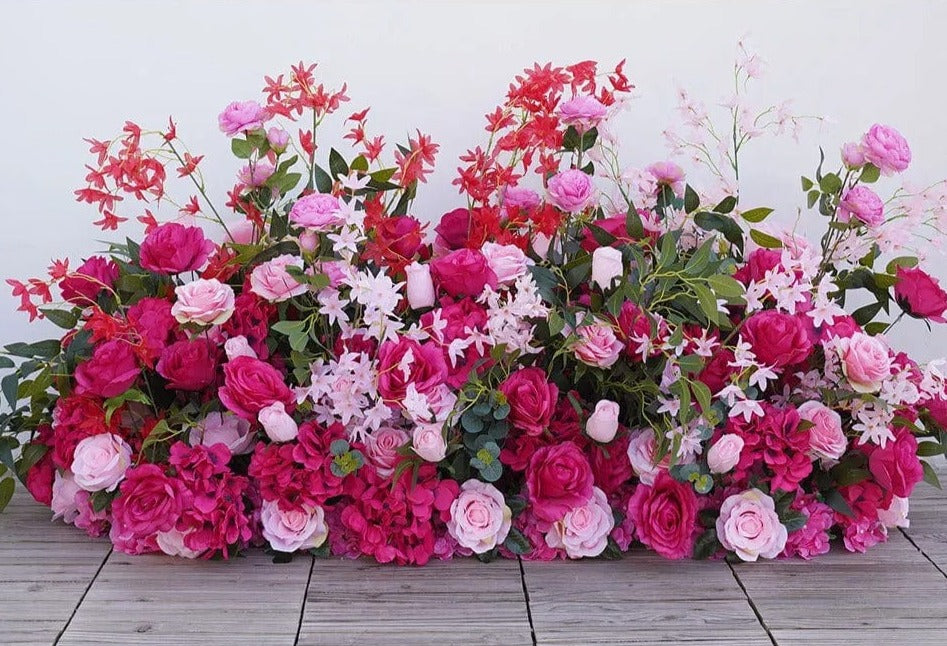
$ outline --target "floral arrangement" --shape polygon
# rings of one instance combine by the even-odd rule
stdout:
[[[884,334],[905,315],[943,324],[947,310],[946,292],[917,265],[925,244],[947,222],[947,185],[899,190],[884,202],[871,186],[910,167],[910,146],[894,128],[876,124],[801,181],[811,219],[824,218],[825,233],[817,244],[763,222],[773,209],[745,206],[739,196],[740,151],[751,141],[804,127],[785,105],[755,108],[747,89],[762,63],[742,48],[722,124],[700,101],[680,94],[681,129],[664,132],[672,150],[710,178],[704,190],[689,184],[680,165],[666,160],[643,168],[623,166],[610,124],[634,90],[621,65],[603,73],[596,63],[533,66],[514,79],[503,104],[487,115],[487,141],[464,154],[455,183],[466,202],[429,229],[412,206],[435,161],[439,146],[419,131],[389,154],[384,138],[370,132],[367,108],[344,119],[351,155],[321,148],[316,137],[349,99],[346,87],[327,89],[308,64],[264,81],[265,100],[230,103],[218,119],[241,166],[225,206],[214,206],[201,173],[202,157],[185,148],[173,121],[157,132],[129,122],[114,140],[89,140],[93,161],[77,199],[96,207],[98,227],[113,232],[136,216],[145,237],[120,241],[77,265],[55,260],[47,277],[8,282],[31,319],[44,318],[66,331],[58,340],[8,344],[0,358],[7,409],[0,416],[0,505],[10,500],[15,475],[55,516],[132,554],[159,552],[189,558],[226,558],[264,544],[279,558],[297,551],[415,565],[452,556],[554,558],[618,557],[636,541],[668,559],[732,555],[744,559],[823,555],[834,537],[859,553],[884,540],[890,528],[907,525],[908,498],[919,480],[937,481],[924,459],[947,449],[947,397],[942,362],[922,366],[889,346]]]

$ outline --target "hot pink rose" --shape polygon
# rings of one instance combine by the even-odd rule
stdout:
[[[556,385],[548,381],[545,371],[538,367],[520,368],[510,375],[497,389],[505,396],[511,409],[508,418],[513,427],[532,436],[538,436],[548,427],[555,409],[559,391]]]
[[[261,510],[262,535],[274,550],[289,553],[304,549],[313,549],[323,545],[328,535],[328,530],[323,507],[294,506],[288,509],[282,509],[277,501],[264,501]]]
[[[942,288],[937,280],[919,268],[907,268],[899,266],[896,273],[895,297],[900,306],[911,316],[926,319],[940,323],[947,322],[944,315],[947,311],[947,292]]]
[[[251,422],[256,421],[259,411],[275,402],[281,402],[288,408],[294,405],[295,399],[292,392],[285,383],[282,373],[268,363],[249,357],[236,357],[224,366],[225,384],[219,389],[218,394],[221,401],[230,411]]]
[[[112,288],[119,275],[119,267],[111,260],[98,256],[93,256],[85,261],[79,268],[67,275],[59,284],[63,299],[81,307],[86,307],[96,302],[98,295],[103,291]]]
[[[378,391],[386,401],[393,403],[404,401],[408,385],[413,384],[418,393],[426,394],[445,382],[448,372],[443,350],[432,343],[422,344],[406,337],[401,337],[396,341],[387,341],[380,346],[377,357],[378,365]]]
[[[911,150],[907,142],[901,134],[893,128],[875,123],[863,137],[861,141],[861,150],[867,160],[879,168],[883,174],[889,175],[906,170],[910,163],[912,158]]]
[[[614,516],[605,494],[601,489],[594,486],[592,496],[588,502],[568,511],[562,519],[554,523],[544,539],[549,547],[564,549],[568,557],[574,559],[599,556],[608,544],[608,537],[614,526]]]
[[[743,339],[750,344],[753,352],[760,363],[777,368],[795,365],[805,360],[811,352],[812,344],[806,329],[799,317],[774,310],[766,310],[755,314],[745,321],[740,334]]]
[[[341,216],[339,199],[331,194],[313,193],[299,199],[293,206],[289,215],[289,220],[299,226],[324,231],[328,230],[344,222],[344,217]]]
[[[250,276],[250,286],[253,293],[270,302],[281,302],[307,292],[309,288],[306,284],[300,283],[288,273],[287,267],[294,267],[303,270],[303,261],[301,257],[285,254],[263,263],[254,268]]]
[[[77,394],[88,394],[107,399],[126,392],[136,381],[140,374],[140,369],[133,350],[129,343],[119,340],[111,340],[96,346],[91,358],[77,366],[74,376]]]
[[[140,247],[140,265],[145,269],[162,274],[174,274],[201,269],[215,248],[213,241],[206,239],[202,230],[198,227],[192,227],[173,222],[159,226],[146,236]]]
[[[512,283],[521,276],[527,273],[528,268],[533,262],[524,254],[522,250],[514,245],[503,245],[490,242],[485,242],[481,250],[489,266],[496,276],[498,284],[508,284]]]
[[[723,474],[732,470],[739,462],[741,453],[744,447],[745,442],[741,436],[733,433],[728,433],[721,436],[710,448],[707,453],[707,462],[710,472],[716,474]]]
[[[160,467],[154,464],[143,464],[127,470],[125,479],[120,486],[120,495],[112,502],[113,530],[116,536],[144,540],[153,537],[157,532],[170,530],[192,503],[192,496],[181,480],[167,476]]]
[[[492,485],[472,478],[461,484],[460,492],[450,507],[450,518],[447,522],[447,530],[460,546],[479,554],[487,552],[505,541],[512,524],[512,512],[506,504],[502,493]]]
[[[809,429],[810,443],[810,453],[815,458],[828,461],[840,459],[847,449],[848,444],[842,425],[841,415],[818,401],[809,401],[798,407],[798,412],[801,418],[810,422],[813,426]]]
[[[586,131],[597,126],[607,115],[607,107],[594,97],[586,95],[580,95],[572,99],[561,103],[557,109],[561,120],[564,124],[574,126],[579,132]]]
[[[581,213],[594,204],[596,197],[594,185],[591,177],[583,171],[576,169],[569,169],[554,176],[549,180],[547,190],[550,201],[558,208],[569,213]]]
[[[433,278],[436,284],[449,295],[458,298],[465,296],[478,297],[486,286],[496,289],[497,285],[497,276],[490,266],[485,256],[480,251],[469,249],[459,249],[434,260],[430,264]]]
[[[757,489],[750,489],[742,493],[729,496],[723,503],[716,524],[717,537],[725,548],[734,552],[744,561],[755,561],[760,557],[770,559],[774,558],[782,552],[787,542],[788,533],[785,525],[781,524],[775,509],[775,502],[771,497]]]
[[[114,490],[124,477],[127,470],[131,466],[132,448],[120,437],[107,432],[83,438],[76,446],[73,461],[70,467],[76,485],[82,489],[90,492]]]
[[[776,250],[763,248],[759,248],[751,252],[747,258],[746,263],[735,272],[733,277],[745,285],[748,285],[750,281],[761,282],[765,277],[766,273],[780,266],[781,262],[781,253]]]
[[[917,456],[917,441],[913,434],[903,428],[899,428],[894,440],[889,440],[884,447],[874,446],[870,447],[869,464],[869,469],[877,483],[894,495],[906,498],[910,496],[915,485],[923,479],[923,469],[920,461]]]
[[[237,455],[251,452],[255,439],[250,423],[246,420],[231,414],[214,412],[209,414],[190,430],[189,441],[192,446],[200,445],[211,446],[218,444],[224,444],[233,455]]]
[[[220,130],[230,137],[242,132],[247,132],[263,128],[265,122],[270,118],[268,112],[258,102],[252,101],[232,102],[220,114],[218,118]]]
[[[526,483],[528,498],[535,516],[549,522],[557,522],[570,510],[586,503],[592,495],[593,485],[593,474],[587,459],[581,450],[574,442],[568,441],[559,444],[541,447],[533,454],[526,471]]]
[[[583,325],[574,330],[578,338],[572,345],[572,349],[577,359],[588,365],[606,369],[616,363],[625,345],[618,339],[610,326],[597,324]]]
[[[859,185],[850,189],[843,195],[838,208],[838,219],[842,222],[849,222],[853,217],[870,227],[876,227],[884,223],[884,204],[877,194],[868,187]]]
[[[841,347],[842,368],[850,384],[855,391],[861,393],[869,393],[878,391],[882,383],[890,374],[891,361],[888,348],[881,338],[858,332],[851,336]]]
[[[469,208],[458,208],[451,211],[444,213],[435,229],[437,235],[435,244],[437,248],[447,251],[460,249],[465,246],[469,237],[471,218]]]
[[[513,186],[506,186],[503,190],[503,205],[510,208],[517,208],[525,210],[530,210],[539,206],[541,199],[537,192],[525,187]]]
[[[217,344],[202,337],[197,337],[193,340],[177,342],[165,348],[155,370],[168,381],[168,387],[175,390],[192,391],[200,391],[212,384],[215,380],[217,369]]]
[[[378,474],[385,478],[391,477],[398,463],[404,458],[397,452],[412,441],[404,430],[387,426],[383,426],[369,436],[366,442],[366,448],[368,459],[375,467]]]
[[[656,478],[652,486],[642,484],[638,485],[628,503],[628,513],[634,522],[637,539],[660,555],[670,559],[681,559],[692,555],[697,529],[697,498],[693,488],[689,483],[679,483],[666,472],[661,472]]]

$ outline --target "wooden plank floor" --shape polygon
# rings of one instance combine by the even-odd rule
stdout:
[[[106,540],[90,540],[73,528],[49,521],[49,514],[20,490],[0,520],[0,642],[3,646],[196,645],[294,646],[495,644],[505,646],[536,645],[703,644],[717,646],[947,644],[947,494],[921,484],[912,502],[911,527],[863,556],[838,550],[812,563],[798,560],[748,564],[724,562],[669,562],[637,549],[623,560],[543,563],[500,561],[489,564],[463,559],[416,568],[401,568],[364,562],[298,558],[289,564],[273,565],[261,551],[232,562],[187,562],[159,556],[131,557],[112,552]],[[937,468],[947,482],[947,465]]]

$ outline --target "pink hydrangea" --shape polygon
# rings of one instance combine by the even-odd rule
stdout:
[[[798,556],[807,560],[819,555],[827,553],[830,549],[830,538],[829,531],[834,524],[834,511],[827,505],[817,501],[811,496],[797,496],[790,508],[803,513],[806,517],[805,525],[796,531],[789,533],[783,555],[787,557]]]

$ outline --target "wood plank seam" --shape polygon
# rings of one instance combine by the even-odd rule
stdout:
[[[101,562],[99,566],[80,597],[69,617],[55,639],[52,646],[58,646],[63,636],[69,627],[86,597],[111,556],[115,548],[110,548]]]
[[[530,602],[528,586],[526,580],[525,570],[522,558],[517,556],[519,567],[523,592],[527,615],[531,636],[533,646],[538,646],[537,638],[533,620]]]
[[[760,611],[751,597],[746,588],[732,564],[728,559],[724,559],[733,577],[743,593],[750,607],[757,619],[760,625],[766,633],[773,646],[779,646],[778,643],[769,627],[767,625]]]
[[[915,549],[917,549],[934,568],[937,569],[940,574],[947,578],[947,574],[914,540],[904,528],[899,528],[901,533]]]
[[[310,555],[311,560],[309,573],[302,600],[296,634],[294,642],[294,646],[298,646],[304,618],[306,606],[315,565],[315,556]]]

